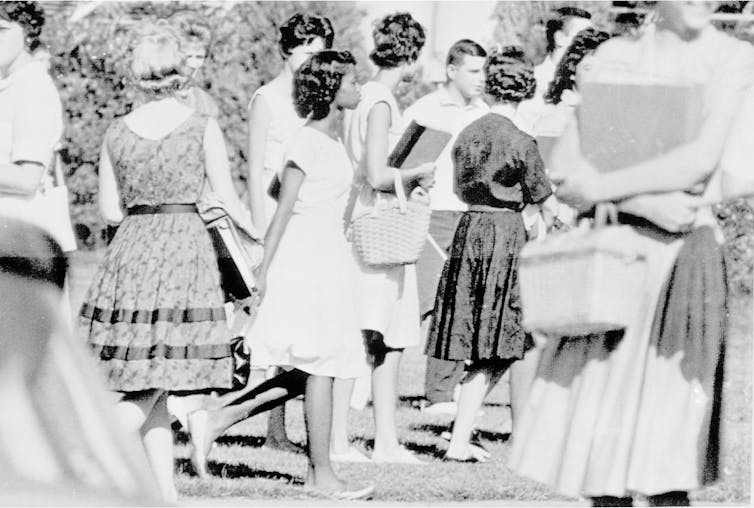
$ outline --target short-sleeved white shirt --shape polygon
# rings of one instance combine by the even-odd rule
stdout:
[[[13,163],[23,161],[36,162],[47,166],[51,160],[55,147],[63,134],[62,109],[59,95],[49,74],[45,62],[33,61],[0,81],[0,163]]]
[[[353,180],[353,167],[343,144],[320,131],[308,126],[304,126],[296,132],[289,142],[284,158],[286,164],[290,161],[305,173],[305,178],[299,190],[298,197],[293,209],[294,214],[312,216],[328,216],[341,222],[344,218]]]
[[[32,61],[0,81],[0,163],[5,164],[24,162],[33,162],[49,167],[55,150],[63,132],[62,109],[60,98],[44,62]],[[0,215],[27,221],[55,234],[48,212],[59,213],[58,211],[41,209],[44,204],[23,196],[0,194]]]
[[[438,158],[435,176],[435,186],[429,191],[432,210],[455,211],[464,211],[468,209],[468,205],[462,202],[456,195],[454,191],[454,166],[452,158],[452,147],[458,134],[469,124],[489,111],[487,104],[480,98],[476,98],[466,105],[459,104],[453,99],[443,84],[439,89],[421,98],[405,111],[403,117],[403,122],[407,126],[414,120],[418,123],[427,127],[451,133],[453,137]]]

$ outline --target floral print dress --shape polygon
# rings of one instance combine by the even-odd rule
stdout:
[[[232,388],[233,363],[219,270],[210,237],[198,213],[126,215],[110,245],[87,293],[80,314],[80,321],[89,344],[104,372],[109,388],[126,392],[154,389],[187,391]],[[122,118],[117,119],[106,132],[106,142],[124,206],[197,203],[205,178],[203,140],[207,119],[205,115],[195,113],[166,136],[157,140],[143,138],[131,131]]]

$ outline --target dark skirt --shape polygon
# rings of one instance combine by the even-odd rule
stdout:
[[[450,256],[445,264],[436,297],[433,320],[426,348],[426,355],[445,360],[495,360],[520,359],[532,343],[521,327],[521,310],[518,279],[518,256],[527,239],[522,217],[519,213],[502,210],[498,212],[465,211],[456,230]]]
[[[598,496],[653,495],[673,491],[693,491],[719,478],[720,425],[725,346],[726,298],[726,280],[723,253],[711,227],[702,227],[684,236],[683,243],[659,293],[646,341],[635,335],[626,338],[622,332],[576,338],[551,339],[544,347],[535,380],[530,390],[528,406],[521,416],[521,431],[511,451],[511,467],[519,474],[548,484],[564,495]],[[636,233],[662,241],[660,236],[647,228],[635,227]],[[673,240],[672,235],[665,234],[664,240]]]
[[[719,461],[720,427],[727,312],[727,293],[725,265],[722,248],[716,241],[713,230],[707,226],[692,232],[684,242],[665,289],[659,300],[652,330],[651,342],[657,344],[657,354],[663,358],[681,357],[680,367],[683,377],[703,392],[710,402],[706,404],[697,443],[697,468],[700,486],[709,484],[719,479]],[[676,391],[671,384],[663,383],[657,386],[645,387],[657,395],[650,400],[665,399],[666,403],[646,404],[644,423],[647,429],[657,425],[672,427],[678,423],[678,415],[686,408],[698,404],[698,394],[693,391]],[[654,450],[658,457],[672,455],[685,443],[681,438],[676,441],[667,439],[667,433],[648,431],[644,448]],[[665,464],[659,460],[652,464],[647,464],[648,468],[662,468]],[[683,431],[671,434],[683,437]],[[658,469],[657,475],[664,473]]]

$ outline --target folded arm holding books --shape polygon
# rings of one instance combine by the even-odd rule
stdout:
[[[379,191],[392,191],[394,186],[394,168],[385,163],[388,159],[388,134],[390,126],[390,108],[385,102],[378,102],[371,110],[368,116],[365,140],[366,162],[366,171],[367,181],[372,188]],[[415,167],[401,170],[400,174],[405,186],[410,188],[416,185],[426,188],[431,187],[434,183],[435,162],[426,162]]]
[[[703,122],[696,137],[689,142],[672,149],[665,153],[619,170],[606,173],[600,172],[581,152],[577,119],[575,117],[553,150],[552,156],[553,180],[558,183],[557,196],[566,203],[581,210],[590,209],[595,203],[614,200],[623,211],[644,217],[669,230],[680,230],[692,223],[695,209],[707,203],[698,196],[688,195],[688,191],[698,192],[713,173],[720,158],[732,121],[730,116],[710,114]]]

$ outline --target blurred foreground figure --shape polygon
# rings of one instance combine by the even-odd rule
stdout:
[[[0,400],[5,408],[0,414],[0,504],[108,505],[117,504],[155,504],[158,493],[145,457],[134,436],[127,436],[113,417],[114,411],[88,353],[71,335],[61,312],[62,288],[66,273],[66,260],[58,245],[40,229],[16,220],[0,217],[0,373]]]

